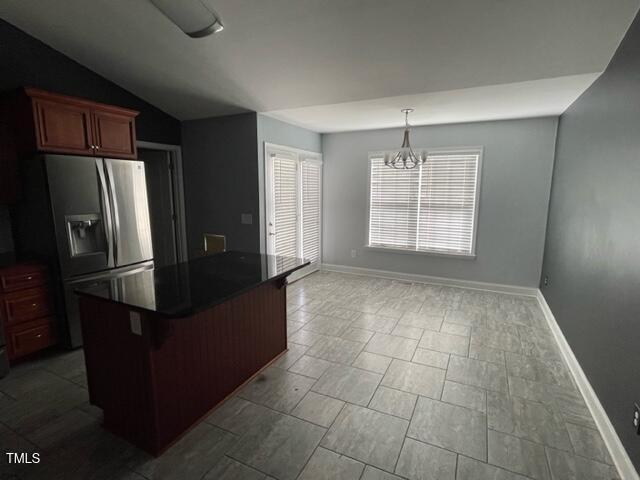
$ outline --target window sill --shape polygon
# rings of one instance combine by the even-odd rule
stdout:
[[[419,251],[403,249],[399,248],[371,246],[366,245],[363,247],[365,250],[390,253],[403,254],[426,256],[453,258],[464,260],[476,260],[476,254],[461,254],[432,251]]]

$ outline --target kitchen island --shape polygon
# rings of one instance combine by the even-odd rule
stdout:
[[[221,402],[287,349],[286,306],[286,276],[308,264],[301,259],[239,252],[226,252],[166,267],[141,271],[77,290],[80,297],[80,309],[90,401],[104,410],[104,428],[155,455],[159,455]]]

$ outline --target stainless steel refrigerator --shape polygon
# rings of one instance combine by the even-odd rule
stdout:
[[[19,216],[19,231],[26,249],[54,257],[60,291],[59,302],[64,307],[62,327],[66,332],[68,347],[82,346],[82,340],[77,300],[74,289],[83,284],[109,284],[115,276],[153,268],[153,253],[144,162],[139,161],[60,155],[46,155],[35,159],[29,170],[25,206]]]

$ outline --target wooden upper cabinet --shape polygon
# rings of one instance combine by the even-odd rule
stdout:
[[[135,118],[139,112],[124,108],[90,101],[83,99],[56,94],[33,88],[25,88],[23,98],[31,104],[32,118],[22,117],[20,124],[31,123],[33,135],[26,143],[32,149],[41,152],[63,153],[132,159],[137,157],[135,127]]]
[[[107,156],[117,156],[123,158],[136,158],[136,148],[135,121],[134,117],[106,111],[93,110],[94,142],[96,155]]]
[[[87,107],[34,98],[33,105],[35,117],[37,149],[41,151],[84,154],[93,155],[94,151],[94,144],[92,136],[91,119],[91,109]]]

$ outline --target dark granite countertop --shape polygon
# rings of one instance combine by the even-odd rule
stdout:
[[[75,293],[104,299],[172,318],[188,316],[216,305],[269,281],[285,277],[294,271],[308,265],[307,261],[297,258],[231,251],[199,258],[182,263],[115,277],[90,286],[78,288]]]

